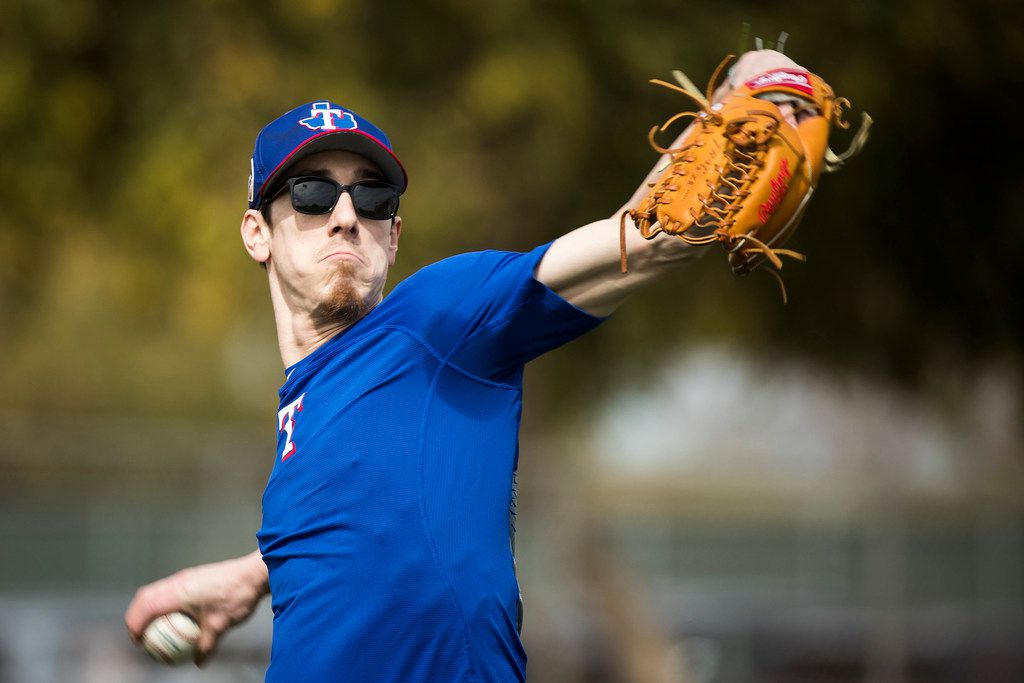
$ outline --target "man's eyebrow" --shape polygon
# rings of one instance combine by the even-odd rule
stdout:
[[[357,179],[370,179],[383,180],[383,176],[380,171],[375,168],[369,167],[361,167],[356,171],[355,175]]]
[[[330,177],[330,171],[326,169],[300,169],[293,170],[292,177],[305,176]]]
[[[356,180],[370,179],[383,180],[382,174],[376,169],[369,166],[357,168],[354,174]],[[304,176],[327,177],[332,177],[331,171],[327,169],[303,169],[299,168],[293,172],[292,177]]]

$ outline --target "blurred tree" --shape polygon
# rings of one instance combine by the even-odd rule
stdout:
[[[866,152],[836,176],[826,177],[793,245],[809,254],[809,263],[785,268],[792,302],[783,307],[769,277],[732,278],[717,252],[687,272],[670,277],[624,309],[603,330],[542,362],[529,379],[540,414],[565,412],[560,406],[585,405],[609,385],[657,368],[656,356],[701,339],[731,338],[764,354],[802,353],[838,368],[892,375],[921,386],[995,356],[1020,362],[1022,235],[1012,202],[1021,183],[1010,148],[1017,112],[986,100],[1019,86],[1024,47],[1021,10],[1014,3],[984,0],[967,7],[951,0],[828,4],[785,3],[611,3],[448,0],[400,6],[356,0],[168,2],[6,0],[0,55],[0,184],[4,199],[0,222],[0,380],[6,405],[96,410],[222,413],[271,411],[280,370],[273,360],[273,330],[262,275],[239,250],[235,227],[242,211],[251,142],[260,126],[293,103],[331,96],[378,121],[393,138],[412,178],[403,206],[407,229],[394,282],[424,264],[457,251],[490,247],[525,249],[615,210],[655,158],[643,139],[648,128],[682,103],[645,82],[681,67],[699,83],[737,42],[742,22],[769,39],[786,29],[791,56],[824,76],[878,123]]]

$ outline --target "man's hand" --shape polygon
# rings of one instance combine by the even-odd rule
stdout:
[[[168,577],[142,587],[136,593],[125,614],[125,623],[133,641],[139,643],[145,629],[153,619],[164,614],[179,611],[192,615],[200,625],[201,633],[197,647],[196,664],[200,665],[212,654],[222,634],[251,615],[262,596],[268,592],[267,570],[260,553],[257,551],[240,558],[184,569]]]

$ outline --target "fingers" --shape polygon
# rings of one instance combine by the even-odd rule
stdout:
[[[778,105],[778,107],[784,118],[791,126],[796,127],[798,124],[798,116],[792,103],[790,102],[786,102]]]
[[[803,69],[789,57],[777,51],[764,49],[752,51],[743,54],[732,67],[729,72],[728,80],[734,88],[740,84],[762,73],[776,69],[784,68],[791,69]]]
[[[197,666],[202,666],[215,651],[221,636],[230,626],[230,620],[224,615],[220,613],[215,613],[204,617],[200,623],[201,631],[197,646],[197,651],[194,661]]]
[[[156,618],[164,614],[179,611],[191,613],[200,625],[200,636],[196,646],[196,653],[194,660],[197,666],[202,665],[214,652],[221,636],[232,625],[229,616],[222,612],[208,612],[195,608],[189,596],[188,585],[191,577],[197,576],[194,570],[183,570],[174,575],[139,588],[127,609],[124,617],[126,626],[133,641],[140,642],[146,627]]]
[[[125,625],[131,637],[135,642],[139,642],[145,629],[153,619],[161,615],[177,611],[187,611],[187,607],[179,579],[176,575],[139,588],[136,592],[124,615]]]

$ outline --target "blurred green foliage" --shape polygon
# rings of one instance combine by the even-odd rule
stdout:
[[[719,253],[659,284],[596,333],[543,361],[528,381],[545,410],[586,403],[614,383],[658,368],[658,356],[700,340],[725,338],[759,349],[768,362],[776,353],[801,353],[842,370],[883,374],[939,390],[935,375],[953,376],[992,356],[1020,363],[1023,232],[1013,200],[1024,190],[1012,143],[1019,113],[999,102],[1020,85],[1024,66],[1024,24],[1019,4],[1000,0],[825,3],[507,1],[484,3],[456,0],[401,4],[348,0],[190,0],[171,2],[3,0],[0,48],[0,382],[6,407],[97,411],[249,414],[273,411],[280,368],[264,274],[245,257],[238,239],[252,142],[261,125],[299,102],[328,97],[358,110],[388,131],[411,176],[403,207],[406,231],[392,284],[430,261],[467,249],[526,249],[616,210],[656,158],[645,142],[646,131],[681,104],[646,81],[680,67],[700,84],[738,40],[743,22],[765,39],[789,31],[787,52],[830,82],[877,121],[872,142],[841,174],[826,177],[793,246],[810,254],[808,264],[786,266],[791,303],[783,307],[768,275],[732,278]]]

